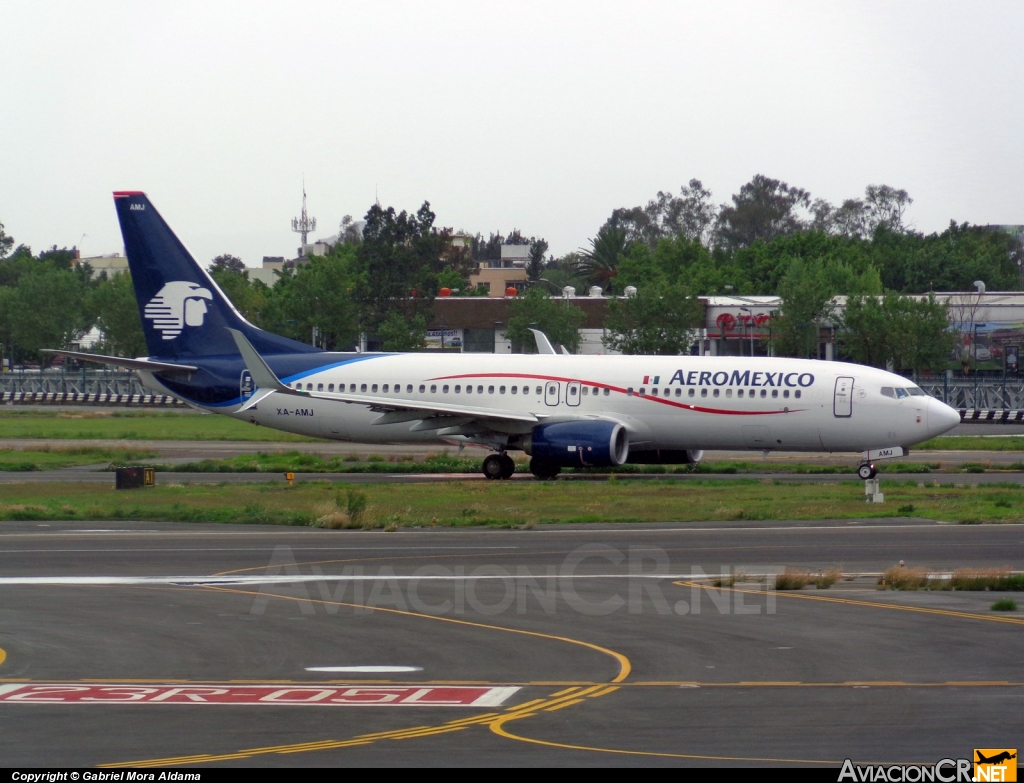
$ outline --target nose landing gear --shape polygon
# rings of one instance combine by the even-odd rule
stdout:
[[[511,478],[515,471],[515,464],[512,458],[505,453],[488,455],[483,462],[482,467],[483,475],[490,480],[495,480],[500,479],[505,480]]]
[[[877,470],[874,464],[865,462],[860,464],[857,470],[857,474],[859,478],[866,481],[875,478],[877,474]]]

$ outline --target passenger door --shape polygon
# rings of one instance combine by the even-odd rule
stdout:
[[[560,388],[561,384],[559,382],[547,381],[545,388],[545,403],[549,406],[558,406],[560,399]]]
[[[838,377],[836,380],[834,396],[834,416],[837,418],[848,418],[852,416],[852,409],[854,378],[850,377]]]

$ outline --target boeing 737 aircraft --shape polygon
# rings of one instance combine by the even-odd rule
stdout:
[[[516,466],[506,452],[521,450],[531,457],[530,471],[539,478],[552,478],[565,466],[616,466],[624,463],[679,464],[700,461],[704,449],[748,449],[762,451],[863,452],[857,475],[867,480],[875,475],[874,459],[901,456],[906,448],[946,432],[961,421],[958,413],[902,377],[877,369],[847,363],[775,358],[664,356],[576,356],[556,354],[538,333],[538,355],[345,353],[327,352],[262,330],[248,323],[180,242],[143,192],[121,191],[114,197],[150,357],[127,359],[64,351],[54,352],[134,369],[148,388],[174,396],[199,409],[290,432],[322,438],[374,443],[442,442],[480,446],[494,452],[483,460],[483,473],[489,479],[510,478]]]

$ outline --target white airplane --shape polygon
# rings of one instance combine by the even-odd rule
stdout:
[[[959,414],[903,377],[878,369],[845,363],[778,358],[663,356],[576,356],[556,354],[544,334],[536,333],[540,355],[343,353],[328,352],[260,330],[243,319],[207,272],[191,256],[142,192],[124,191],[114,195],[150,357],[128,359],[65,351],[55,353],[134,369],[147,387],[176,397],[197,408],[289,432],[322,438],[372,443],[442,442],[483,447],[493,452],[482,461],[487,479],[510,478],[516,467],[507,452],[521,450],[531,457],[530,471],[539,478],[553,478],[565,467],[692,463],[700,460],[705,449],[816,452],[863,452],[857,475],[867,480],[877,474],[872,460],[903,455],[910,446],[947,432],[961,422]]]

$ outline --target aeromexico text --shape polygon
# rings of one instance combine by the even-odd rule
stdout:
[[[814,384],[815,378],[812,373],[783,372],[741,371],[735,370],[730,373],[725,371],[714,372],[699,370],[677,370],[669,381],[669,385],[677,383],[684,386],[718,386],[807,388]],[[655,376],[650,382],[655,385],[660,384],[660,376]],[[649,382],[645,376],[644,383]]]

